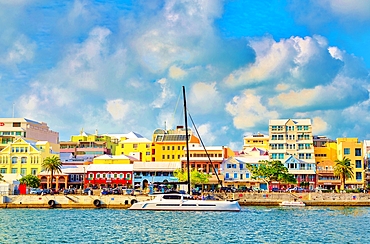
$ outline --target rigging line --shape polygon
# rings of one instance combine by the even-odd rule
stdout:
[[[207,156],[210,163],[217,178],[218,182],[222,186],[221,182],[218,176],[218,173],[217,173],[215,168],[211,160],[209,155],[203,142],[198,131],[192,118],[192,117],[188,111],[188,114],[191,121],[198,136]]]

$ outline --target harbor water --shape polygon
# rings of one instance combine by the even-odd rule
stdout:
[[[134,211],[119,209],[0,209],[0,243],[370,243],[370,207],[243,207],[242,212],[198,212]]]

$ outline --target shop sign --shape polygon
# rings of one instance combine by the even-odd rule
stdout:
[[[4,122],[0,122],[0,126],[4,126],[6,124]]]

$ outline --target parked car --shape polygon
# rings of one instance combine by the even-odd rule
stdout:
[[[292,187],[294,188],[289,188],[285,191],[290,192],[296,192],[297,193],[304,192],[308,191],[304,188],[298,187]]]
[[[35,194],[40,195],[42,191],[41,189],[37,188],[31,188],[29,194]]]
[[[83,190],[83,194],[84,194],[88,195],[90,191],[90,195],[93,195],[93,190],[91,188],[87,188]]]

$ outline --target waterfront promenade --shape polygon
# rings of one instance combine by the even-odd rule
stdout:
[[[0,201],[0,208],[120,208],[124,209],[129,208],[134,201],[142,201],[149,200],[151,196],[143,195],[132,196],[130,195],[107,195],[103,196],[95,195],[37,195],[12,195],[8,196],[1,196]],[[235,194],[220,195],[225,197],[230,200],[237,200],[243,206],[278,206],[283,201],[290,201],[294,199],[297,199],[304,202],[308,206],[370,206],[370,194],[362,193],[233,193]]]

